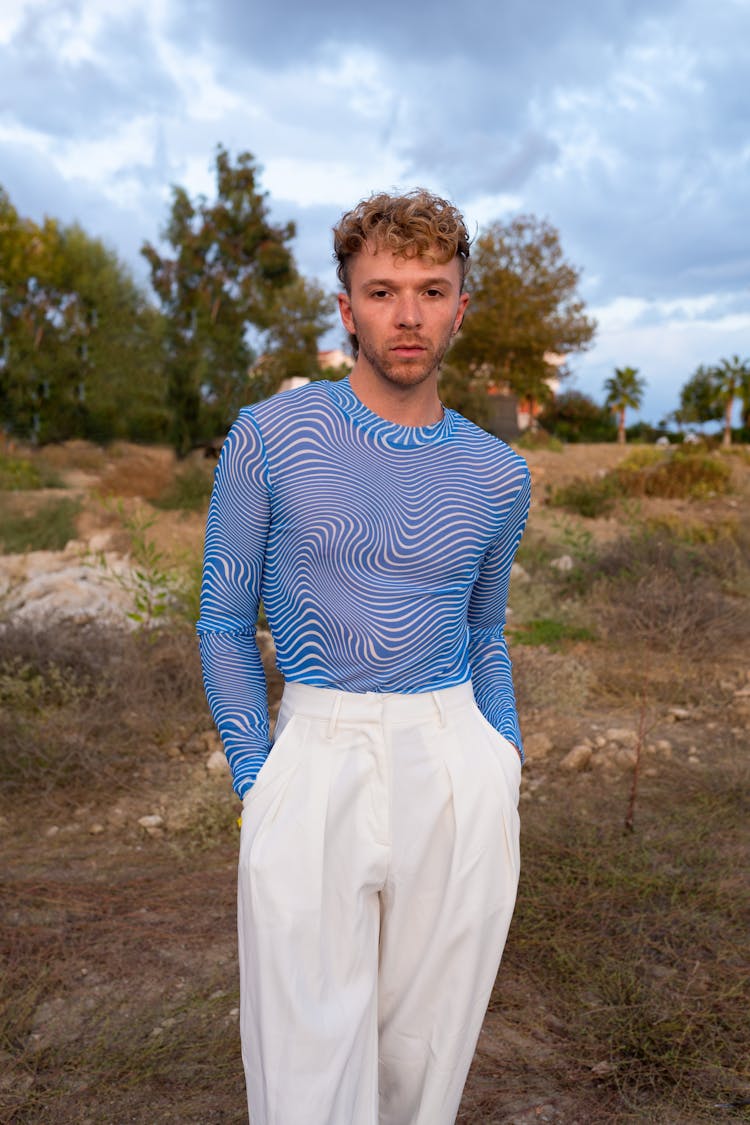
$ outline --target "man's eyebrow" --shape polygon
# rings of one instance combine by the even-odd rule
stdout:
[[[377,287],[398,288],[401,283],[399,280],[392,278],[376,278],[372,279],[367,279],[361,283],[363,289],[373,286]],[[437,276],[424,279],[419,282],[419,287],[431,287],[437,285],[441,285],[454,286],[454,282],[448,276]]]

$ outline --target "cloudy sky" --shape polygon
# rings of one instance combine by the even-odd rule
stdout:
[[[302,270],[334,288],[329,229],[342,211],[373,190],[424,185],[458,202],[473,228],[524,211],[546,218],[559,229],[566,254],[583,271],[582,292],[600,327],[594,348],[573,360],[576,386],[602,401],[602,383],[616,365],[638,366],[648,385],[642,417],[654,422],[677,405],[679,388],[698,364],[750,353],[750,85],[750,0],[472,0],[410,4],[397,0],[358,5],[342,0],[133,0],[117,5],[98,0],[2,0],[0,10],[0,181],[21,213],[38,220],[47,213],[101,236],[145,279],[140,243],[157,239],[168,213],[171,184],[211,195],[215,145],[256,155],[276,219],[297,221],[296,255]]]

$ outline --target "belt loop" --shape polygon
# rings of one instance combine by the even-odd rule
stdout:
[[[336,728],[336,724],[343,696],[341,692],[337,693],[337,694],[332,707],[327,728],[326,735],[328,740],[332,740],[335,734]]]
[[[446,723],[443,703],[438,692],[434,690],[431,694],[438,712],[439,722],[439,727],[445,727]]]

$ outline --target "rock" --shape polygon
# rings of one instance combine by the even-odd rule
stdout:
[[[60,831],[60,827],[57,825],[52,825],[46,830],[45,835],[47,838],[51,838],[57,835]]]
[[[564,555],[552,560],[549,565],[561,572],[568,572],[572,570],[574,565],[574,561],[570,555]]]
[[[668,715],[671,721],[683,721],[691,719],[693,717],[692,713],[688,709],[681,707],[671,707],[668,712]]]
[[[629,746],[634,745],[637,741],[637,732],[631,728],[611,728],[606,731],[606,740],[621,746]]]
[[[607,738],[601,735],[597,735],[594,740],[594,746],[598,749],[603,748],[607,743]]]
[[[205,765],[209,773],[218,775],[230,772],[230,768],[224,751],[216,749],[212,752],[207,759]]]
[[[560,763],[560,768],[565,771],[570,772],[579,772],[587,768],[592,758],[592,748],[588,745],[584,743],[579,743],[572,748],[564,757]]]
[[[511,570],[511,580],[514,580],[524,582],[530,581],[530,577],[528,573],[522,565],[516,562],[513,562]]]
[[[529,733],[524,738],[524,750],[527,758],[532,762],[546,758],[553,747],[553,742],[549,735],[543,731]]]
[[[143,816],[139,818],[138,823],[150,836],[161,836],[163,833],[163,827],[164,821],[162,817],[157,814]]]
[[[88,832],[92,835],[98,835],[104,833],[105,829],[103,824],[97,822],[91,825]]]

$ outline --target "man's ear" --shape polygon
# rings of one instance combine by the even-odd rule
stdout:
[[[456,335],[460,329],[462,324],[467,306],[469,302],[469,294],[464,292],[459,297],[458,307],[451,333],[452,337]]]
[[[356,333],[351,307],[351,301],[348,294],[344,291],[337,294],[337,299],[340,316],[344,327],[351,336]]]

